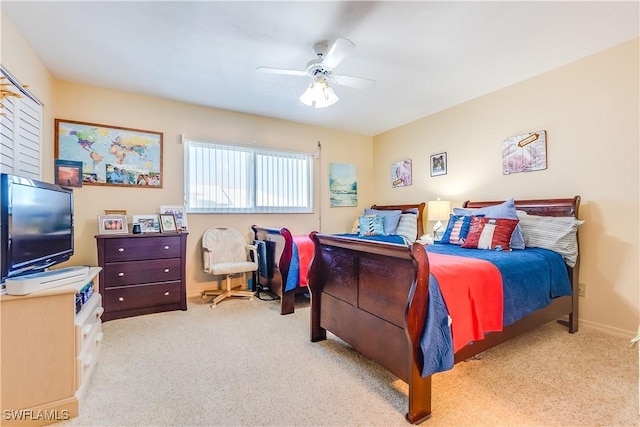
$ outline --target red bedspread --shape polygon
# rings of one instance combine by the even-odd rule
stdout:
[[[313,242],[308,235],[292,235],[293,241],[297,248],[299,260],[299,286],[307,286],[307,281],[308,271],[313,256],[314,248]]]
[[[503,324],[503,294],[502,279],[498,268],[493,264],[484,260],[432,253],[428,253],[430,271],[438,282],[444,300],[452,320],[452,330],[454,353],[470,342],[484,339],[485,332],[501,331]]]

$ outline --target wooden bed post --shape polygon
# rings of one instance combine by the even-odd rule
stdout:
[[[409,365],[409,377],[408,382],[409,390],[407,420],[413,424],[418,424],[431,417],[431,376],[422,377],[421,372],[423,364],[422,350],[420,344],[427,314],[429,295],[429,266],[428,257],[423,245],[414,242],[411,248],[412,255],[415,260],[417,275],[409,293],[405,321],[405,331],[410,344]]]
[[[317,255],[320,253],[319,247],[320,245],[316,237],[317,231],[312,231],[309,236],[314,243],[314,254],[308,276],[308,281],[307,286],[311,296],[310,303],[311,307],[310,314],[310,341],[315,342],[326,340],[326,330],[320,326],[321,298],[321,289],[316,288],[316,286],[320,286],[319,280],[315,280],[320,271],[320,267],[317,265],[321,263],[321,257]]]

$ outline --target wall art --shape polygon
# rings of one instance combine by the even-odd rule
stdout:
[[[408,186],[412,185],[412,160],[404,160],[392,164],[391,173],[392,187],[401,187]]]
[[[502,154],[503,174],[506,175],[515,173],[537,171],[547,169],[546,130],[541,130],[536,132],[515,136],[507,139],[502,142]]]
[[[78,161],[83,163],[83,183],[87,185],[104,185],[126,187],[151,188],[162,188],[162,153],[163,133],[157,132],[105,125],[55,119],[55,157],[63,160]]]

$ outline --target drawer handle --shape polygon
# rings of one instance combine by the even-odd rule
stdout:
[[[120,277],[122,277],[126,274],[122,272],[121,272],[117,275]]]
[[[100,318],[104,312],[104,307],[99,307],[95,310],[94,314],[96,318]]]
[[[88,336],[92,329],[92,325],[87,325],[82,328],[82,333],[84,339],[87,335]]]
[[[98,334],[97,335],[95,340],[96,344],[101,342],[103,339],[104,335],[105,334],[101,332]]]
[[[125,249],[123,248],[119,248],[118,251],[120,252],[124,252]]]
[[[124,301],[124,297],[119,297],[118,300],[119,301],[121,302]]]
[[[165,296],[168,296],[169,294],[168,290],[167,292],[164,293]]]
[[[164,248],[166,250],[170,249],[169,248],[169,245],[165,245]]]
[[[166,273],[167,273],[171,270],[167,268],[163,271]]]

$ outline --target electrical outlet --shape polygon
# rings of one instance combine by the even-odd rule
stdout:
[[[586,284],[582,283],[579,283],[578,286],[578,290],[579,296],[584,297],[586,296]]]

